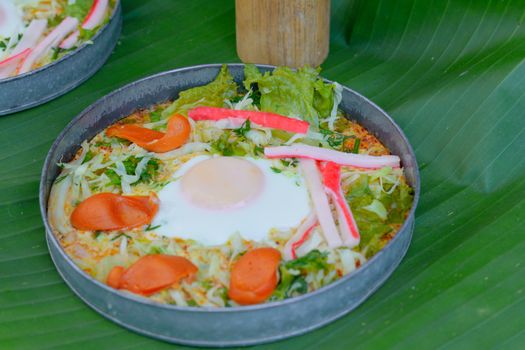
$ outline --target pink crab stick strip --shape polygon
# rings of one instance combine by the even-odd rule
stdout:
[[[21,39],[13,51],[13,54],[17,54],[22,52],[27,49],[31,49],[36,46],[37,42],[39,41],[47,27],[47,19],[37,19],[32,21],[26,29]]]
[[[376,169],[389,166],[389,167],[398,168],[400,167],[400,158],[394,155],[380,156],[374,156],[341,152],[330,149],[317,147],[304,144],[293,144],[295,145],[286,146],[266,147],[264,151],[266,158],[302,158],[313,159],[321,161],[327,161],[336,163],[341,165],[372,169]]]
[[[47,20],[40,19],[38,20],[33,20],[25,31],[22,38],[13,50],[10,56],[6,59],[0,62],[0,79],[11,76],[16,70],[18,65],[22,59],[26,58],[43,34],[47,26]]]
[[[234,110],[225,108],[211,107],[196,107],[188,112],[188,116],[195,121],[208,120],[212,120],[216,121],[228,118],[237,118],[245,120],[249,119],[253,123],[262,127],[266,127],[270,128],[283,130],[289,132],[303,134],[307,134],[309,127],[309,123],[304,121],[268,112],[240,110]]]
[[[95,0],[87,16],[82,24],[82,28],[88,30],[92,30],[98,26],[103,22],[108,6],[108,0]]]
[[[70,49],[75,46],[75,45],[78,41],[80,34],[81,33],[77,30],[69,35],[66,39],[63,40],[59,46],[62,49],[66,50]]]
[[[296,232],[288,241],[285,245],[283,255],[286,260],[292,260],[297,258],[297,249],[307,240],[310,235],[312,231],[318,224],[317,216],[313,210],[298,228]]]
[[[325,191],[323,183],[315,161],[310,159],[300,159],[299,164],[303,173],[314,207],[315,212],[319,221],[325,239],[329,247],[334,248],[342,246],[343,244],[336,225],[332,215],[327,195]]]
[[[86,30],[92,30],[98,26],[102,23],[105,17],[108,7],[108,0],[95,0],[88,14],[82,23],[81,27]],[[59,47],[62,49],[71,49],[78,41],[81,31],[77,30],[64,39]]]
[[[15,55],[13,55],[4,60],[0,62],[0,79],[6,78],[10,76],[16,69],[18,65],[21,61],[22,60],[30,54],[31,50],[29,48]]]
[[[78,26],[78,19],[71,17],[67,17],[41,41],[23,61],[20,68],[18,72],[20,74],[30,71],[35,62],[36,62],[42,57],[46,55],[50,50],[58,45],[61,40],[62,40]]]
[[[344,245],[351,247],[358,245],[360,241],[360,236],[357,225],[347,201],[345,200],[341,186],[341,166],[332,162],[328,162],[319,166],[323,179],[325,190],[331,198],[335,206],[338,217],[339,229],[342,235]]]

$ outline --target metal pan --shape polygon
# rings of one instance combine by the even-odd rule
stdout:
[[[277,302],[252,306],[224,308],[206,308],[184,307],[159,304],[140,297],[119,292],[85,274],[66,254],[53,234],[47,219],[47,204],[51,186],[59,171],[57,162],[72,159],[82,141],[90,139],[105,128],[139,108],[145,108],[166,100],[176,98],[179,92],[185,89],[210,82],[219,71],[220,65],[214,64],[178,69],[158,74],[132,83],[102,98],[85,110],[71,122],[59,136],[49,151],[43,169],[40,188],[40,208],[46,229],[48,246],[54,262],[60,274],[72,290],[91,307],[107,318],[136,332],[171,342],[190,345],[222,347],[260,344],[301,334],[322,326],[346,314],[355,308],[376,290],[390,275],[400,262],[409,246],[414,226],[414,214],[419,196],[419,175],[415,156],[404,134],[389,116],[366,98],[347,88],[343,92],[342,109],[375,134],[394,153],[401,157],[407,179],[415,191],[414,203],[406,221],[399,232],[384,249],[356,271],[325,287],[302,296]],[[242,80],[244,64],[230,64],[229,68],[238,83]],[[258,66],[264,70],[274,69],[269,66]]]
[[[106,62],[117,42],[120,35],[122,24],[121,6],[118,0],[108,24],[99,30],[92,39],[92,44],[85,43],[62,58],[40,68],[14,77],[0,80],[0,116],[9,114],[30,108],[44,103],[62,95],[75,88],[94,74]]]

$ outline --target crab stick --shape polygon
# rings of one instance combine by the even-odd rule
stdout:
[[[309,123],[305,121],[292,118],[273,113],[267,112],[240,110],[234,110],[225,108],[211,107],[196,107],[188,112],[188,116],[195,121],[206,120],[211,120],[216,121],[228,118],[236,118],[244,120],[250,120],[250,122],[262,127],[266,127],[270,128],[283,130],[288,132],[302,134],[307,134],[309,127]]]
[[[2,61],[0,61],[0,79],[6,78],[12,75],[13,72],[16,71],[17,67],[23,59],[27,57],[30,53],[31,49],[28,48],[15,55],[13,55]]]
[[[307,240],[311,233],[314,228],[318,225],[318,221],[315,212],[311,212],[303,222],[297,229],[296,233],[288,240],[283,249],[284,257],[287,260],[297,259],[297,249]]]
[[[394,155],[378,156],[374,156],[341,152],[331,149],[312,146],[304,144],[296,144],[288,146],[265,147],[264,153],[267,158],[301,158],[332,162],[341,165],[372,169],[376,169],[389,166],[389,167],[398,168],[400,167],[400,158]]]
[[[326,192],[318,169],[315,160],[309,159],[300,159],[299,164],[305,178],[307,187],[309,191],[314,208],[325,239],[329,247],[334,248],[342,246],[343,244],[333,217]]]
[[[43,40],[39,42],[36,46],[31,52],[23,61],[18,71],[19,75],[20,74],[30,71],[32,67],[36,62],[47,54],[48,54],[50,50],[58,45],[66,36],[77,28],[78,24],[78,19],[71,17],[66,17],[63,21],[46,36]]]
[[[326,193],[329,195],[336,209],[338,217],[338,224],[344,245],[351,247],[358,245],[360,241],[360,236],[357,225],[350,208],[344,197],[341,186],[341,169],[340,165],[330,162],[318,165],[322,175]]]
[[[12,54],[17,54],[26,50],[27,49],[31,49],[35,47],[45,31],[48,23],[46,19],[35,19],[37,20],[32,20],[30,24],[26,29],[21,39],[17,45],[14,49]]]
[[[82,23],[81,27],[86,30],[92,30],[102,24],[106,14],[108,7],[109,0],[95,0],[88,14]],[[76,30],[60,43],[60,49],[70,49],[75,46],[78,41],[80,35],[80,31]]]

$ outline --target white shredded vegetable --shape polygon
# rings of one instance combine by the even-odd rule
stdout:
[[[334,88],[333,97],[333,104],[332,109],[330,115],[327,119],[329,129],[332,131],[334,130],[334,125],[337,119],[337,117],[338,107],[342,99],[342,95],[343,87],[339,84],[336,81],[334,84],[333,82]]]
[[[209,144],[200,142],[194,142],[192,143],[188,143],[175,150],[164,153],[157,154],[156,157],[162,160],[177,158],[187,154],[209,151],[211,148]]]

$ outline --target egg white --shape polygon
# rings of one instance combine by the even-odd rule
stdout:
[[[259,196],[244,207],[225,210],[214,210],[198,207],[188,201],[181,190],[181,183],[180,178],[193,166],[212,157],[203,155],[191,159],[181,166],[173,175],[174,180],[163,188],[158,194],[160,201],[159,211],[153,221],[151,226],[159,226],[154,232],[163,236],[194,240],[204,245],[212,246],[226,243],[233,234],[238,233],[245,239],[260,242],[268,239],[268,233],[273,229],[287,230],[298,226],[310,211],[309,195],[302,176],[290,176],[280,173],[276,173],[271,169],[274,161],[264,159],[242,158],[253,163],[263,172],[265,179],[265,188]]]

